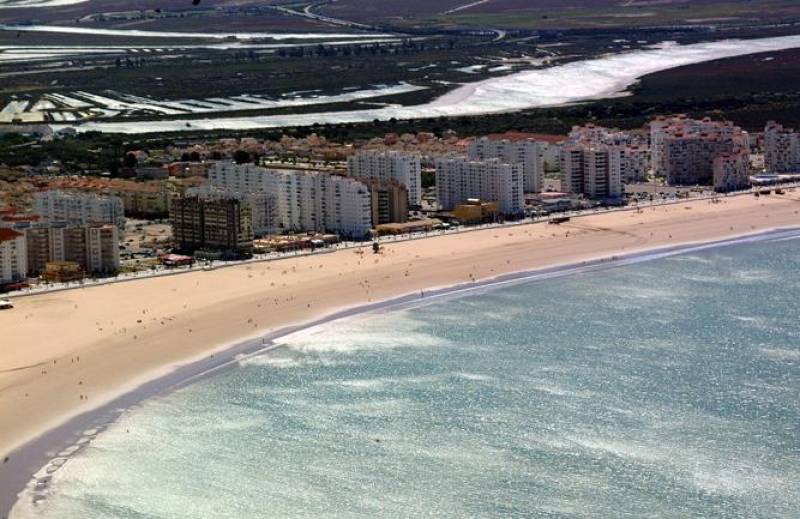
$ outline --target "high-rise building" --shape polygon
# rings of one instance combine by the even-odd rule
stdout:
[[[720,155],[735,152],[735,145],[733,141],[718,134],[698,133],[685,134],[677,132],[667,136],[664,142],[665,175],[669,185],[710,184],[713,180],[713,167],[714,159]]]
[[[768,173],[800,173],[800,132],[797,132],[792,129],[785,128],[780,124],[770,121],[766,126],[764,135],[765,153],[765,165]]]
[[[348,158],[348,175],[353,177],[378,179],[384,181],[395,180],[407,188],[408,196],[408,202],[410,206],[420,206],[422,197],[422,189],[420,156],[407,154],[396,151],[370,150],[361,150]]]
[[[436,158],[436,189],[438,203],[443,210],[451,210],[457,205],[473,198],[497,203],[501,213],[508,216],[524,214],[523,164],[511,164],[503,162],[499,159],[471,160],[467,157],[450,155]]]
[[[24,234],[13,229],[9,228],[0,227],[0,285],[19,281],[25,278],[27,274],[27,261],[26,242]]]
[[[499,159],[503,162],[510,164],[521,164],[523,168],[523,186],[524,192],[538,193],[542,191],[544,179],[544,157],[547,144],[531,140],[514,141],[505,139],[499,140],[494,140],[488,137],[482,137],[472,142],[468,149],[468,157],[473,160]]]
[[[86,227],[86,271],[92,273],[114,273],[118,271],[120,266],[119,241],[119,231],[116,226],[107,224],[91,224]]]
[[[673,185],[688,184],[702,184],[711,183],[713,179],[713,160],[717,155],[735,152],[741,149],[749,149],[749,135],[740,128],[727,121],[716,121],[706,118],[701,120],[691,119],[684,115],[677,115],[668,117],[659,117],[650,123],[650,132],[652,164],[654,174],[667,179],[668,183]]]
[[[125,226],[124,208],[122,200],[115,196],[106,196],[76,191],[49,190],[34,194],[34,213],[41,216],[44,221],[52,223],[61,222],[76,225],[84,225],[94,223],[100,223],[116,225],[122,232]]]
[[[561,159],[562,189],[570,193],[582,194],[591,199],[614,199],[622,196],[622,184],[621,177],[622,165],[618,146],[600,145],[575,143],[563,146]]]
[[[346,237],[359,239],[368,236],[372,227],[370,191],[363,183],[353,178],[312,171],[288,170],[275,170],[248,164],[239,165],[227,162],[218,162],[209,169],[209,182],[212,187],[246,193],[261,192],[273,195],[277,198],[277,231],[282,232],[302,232],[306,231],[333,232]]]
[[[582,192],[590,196],[591,186],[608,182],[615,182],[617,177],[622,182],[638,182],[646,180],[650,165],[650,148],[647,144],[647,138],[642,134],[635,132],[625,132],[598,126],[591,123],[582,126],[574,126],[568,137],[566,147],[577,146],[594,153],[607,154],[608,166],[610,170],[606,178],[595,178],[591,175],[583,180],[588,180],[590,185],[580,188],[578,184],[583,182],[581,172],[573,170],[571,180],[577,184],[572,187],[572,192]],[[618,196],[616,186],[612,186],[610,190],[604,190],[612,193],[611,198]],[[583,158],[579,160],[573,160],[570,165],[574,166],[587,161]],[[610,195],[601,195],[605,198]],[[598,160],[604,160],[601,156]]]
[[[358,180],[365,184],[370,192],[372,223],[373,227],[383,224],[394,223],[403,223],[408,221],[408,195],[407,190],[404,185],[395,180],[391,180],[387,181],[375,179],[365,179],[359,178]]]
[[[251,210],[246,202],[233,198],[213,198],[207,199],[195,196],[173,199],[170,210],[170,220],[172,225],[174,242],[177,249],[189,253],[197,251],[214,251],[237,255],[252,253],[253,246],[253,232],[251,224]]]
[[[745,150],[740,150],[734,153],[727,153],[716,156],[713,162],[713,175],[714,187],[716,191],[723,192],[745,189],[750,185],[749,178],[750,168],[749,153]]]
[[[65,262],[78,264],[86,273],[109,274],[118,271],[120,266],[119,241],[119,231],[116,226],[108,224],[91,224],[83,226],[70,226],[63,224],[36,224],[25,230],[27,248],[28,270],[29,274],[39,274],[44,273],[49,262]]]
[[[261,191],[249,192],[243,192],[207,186],[200,186],[187,189],[186,196],[203,198],[208,200],[230,198],[236,199],[246,203],[250,207],[252,228],[254,236],[261,236],[280,233],[280,224],[278,216],[278,210],[277,195]]]

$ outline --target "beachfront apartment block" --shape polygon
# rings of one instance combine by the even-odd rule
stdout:
[[[573,143],[563,146],[561,156],[562,190],[574,194],[581,194],[591,199],[619,199],[622,195],[622,161],[624,157],[621,146],[585,143]]]
[[[439,156],[435,161],[436,193],[441,210],[451,211],[458,205],[472,199],[498,203],[500,212],[507,216],[517,216],[524,213],[523,165],[518,163],[514,164],[506,163],[498,159],[474,160],[458,155]]]
[[[24,230],[27,247],[28,271],[29,275],[39,275],[46,271],[48,263],[59,262],[75,263],[85,272],[96,274],[111,274],[117,272],[120,266],[119,239],[119,229],[113,224],[91,224],[80,226],[71,226],[63,223],[57,224],[37,223]]]
[[[707,184],[713,181],[713,158],[723,153],[731,153],[741,148],[749,149],[749,135],[729,121],[716,121],[709,118],[699,119],[692,119],[683,114],[671,116],[661,116],[650,122],[650,143],[652,168],[655,175],[666,179],[670,185],[693,184]]]
[[[374,228],[380,225],[395,223],[403,223],[408,221],[409,208],[408,201],[408,192],[405,186],[396,180],[382,180],[371,178],[357,178],[369,189],[370,195],[372,222]]]
[[[420,206],[422,198],[421,164],[419,155],[407,154],[392,150],[360,150],[348,158],[347,164],[348,176],[360,178],[371,178],[384,181],[395,180],[406,187],[408,195],[408,206]]]
[[[251,224],[254,236],[259,237],[280,232],[278,213],[278,202],[275,194],[262,191],[241,192],[223,188],[217,188],[207,185],[189,188],[185,192],[186,196],[203,198],[209,200],[229,198],[233,198],[245,203],[250,207],[251,217]]]
[[[69,224],[80,225],[95,223],[100,223],[116,225],[120,231],[124,231],[125,224],[124,207],[122,200],[118,197],[101,195],[77,191],[49,190],[35,193],[33,200],[33,212],[41,217],[44,221],[53,223],[62,222]]]
[[[190,254],[198,251],[220,253],[231,256],[240,256],[252,253],[254,236],[251,224],[251,210],[247,202],[236,198],[189,196],[173,199],[170,210],[170,221],[173,231],[173,240],[177,250]]]
[[[364,183],[353,178],[306,170],[279,170],[256,166],[252,164],[237,164],[230,162],[216,162],[209,170],[209,182],[212,187],[246,193],[262,192],[275,196],[277,203],[276,215],[278,224],[274,229],[280,233],[313,231],[318,232],[333,232],[345,237],[360,239],[368,236],[372,228],[372,214],[370,190]]]
[[[609,176],[614,178],[618,177],[625,183],[646,181],[650,168],[651,155],[646,135],[639,132],[626,132],[589,123],[585,125],[573,127],[564,146],[582,146],[586,149],[608,149],[608,155],[609,167],[613,169]],[[584,187],[584,192],[588,191]]]
[[[750,186],[750,158],[748,150],[741,149],[733,153],[726,153],[716,156],[713,161],[713,183],[715,191],[720,192],[726,192],[744,189]]]
[[[749,147],[741,147],[737,145],[736,140],[723,134],[702,132],[685,134],[677,131],[664,138],[664,151],[665,177],[669,185],[688,185],[711,184],[713,180],[713,168],[715,158],[721,155],[730,154]]]
[[[543,188],[545,163],[545,152],[548,147],[547,143],[540,142],[533,140],[525,140],[493,139],[489,137],[481,137],[470,143],[467,152],[468,159],[475,160],[500,159],[503,163],[516,164],[521,164],[523,168],[523,184],[524,192],[533,193],[540,193]]]
[[[10,228],[0,227],[0,285],[16,282],[25,279],[27,272],[27,247],[24,233],[18,231]]]
[[[765,158],[765,165],[768,173],[780,174],[783,173],[800,173],[800,133],[784,127],[778,123],[770,121],[766,126],[764,134]]]

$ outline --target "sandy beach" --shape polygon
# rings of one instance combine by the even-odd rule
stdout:
[[[703,200],[632,211],[624,211],[580,217],[562,225],[534,224],[491,229],[386,245],[378,256],[367,245],[361,254],[354,250],[232,267],[17,298],[15,310],[0,312],[0,456],[4,456],[41,433],[185,363],[199,360],[244,339],[273,332],[289,325],[312,321],[340,310],[427,289],[488,279],[499,275],[678,244],[707,241],[800,224],[800,193],[790,192],[784,195],[730,197],[715,203]]]

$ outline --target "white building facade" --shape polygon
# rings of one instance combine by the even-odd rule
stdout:
[[[785,128],[781,125],[772,121],[767,124],[764,134],[765,156],[765,166],[768,173],[800,173],[800,132]]]
[[[511,164],[503,162],[499,159],[474,160],[461,156],[443,156],[436,159],[436,189],[438,203],[443,210],[452,210],[456,205],[464,203],[469,199],[479,199],[498,203],[500,212],[506,215],[520,215],[524,213],[523,164]]]
[[[716,121],[709,118],[699,119],[692,119],[683,114],[666,117],[659,117],[650,122],[650,142],[653,173],[657,176],[666,178],[670,184],[691,184],[711,181],[713,173],[713,159],[718,154],[734,152],[739,148],[749,148],[749,135],[740,128],[727,121]]]
[[[270,215],[267,225],[272,233],[311,231],[323,231],[334,232],[350,238],[362,238],[368,235],[372,227],[369,189],[362,183],[352,178],[312,171],[276,170],[248,164],[236,164],[228,162],[217,162],[209,170],[209,183],[212,188],[245,194],[264,193],[274,200],[269,208]]]
[[[623,156],[620,152],[620,147],[616,146],[575,143],[563,147],[561,161],[562,183],[562,189],[572,194],[582,194],[591,199],[615,199],[622,196],[622,186]]]
[[[419,156],[393,151],[371,150],[361,150],[348,158],[348,175],[354,177],[372,178],[384,181],[396,180],[401,184],[405,186],[408,192],[408,201],[410,206],[420,206],[422,198],[421,163]]]
[[[4,228],[0,227],[0,284],[4,284],[22,280],[27,276],[27,258],[26,241],[24,233],[15,230],[10,228]]]
[[[715,157],[713,163],[713,172],[714,188],[716,191],[723,192],[745,189],[750,185],[749,177],[750,169],[750,164],[749,153],[743,149],[735,153],[723,154]]]
[[[60,222],[81,225],[100,223],[115,225],[122,232],[125,226],[124,206],[120,197],[99,195],[74,191],[49,190],[35,193],[34,197],[33,212],[41,217],[45,221],[53,223]]]
[[[521,164],[523,168],[523,192],[538,193],[543,190],[545,155],[548,144],[531,140],[514,141],[508,140],[494,140],[487,137],[482,137],[472,142],[468,148],[467,155],[471,160],[477,160],[500,159],[503,163],[514,164]]]

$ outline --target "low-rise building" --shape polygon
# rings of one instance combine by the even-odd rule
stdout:
[[[84,271],[79,263],[71,261],[53,261],[47,263],[41,276],[44,280],[55,283],[62,283],[75,281],[79,281],[85,277]]]
[[[499,208],[497,202],[485,202],[477,199],[469,200],[465,203],[457,205],[453,210],[453,217],[463,224],[475,224],[492,222],[497,219],[499,212]]]
[[[204,162],[172,162],[167,167],[169,174],[169,176],[178,178],[197,177],[207,177],[208,163]]]

